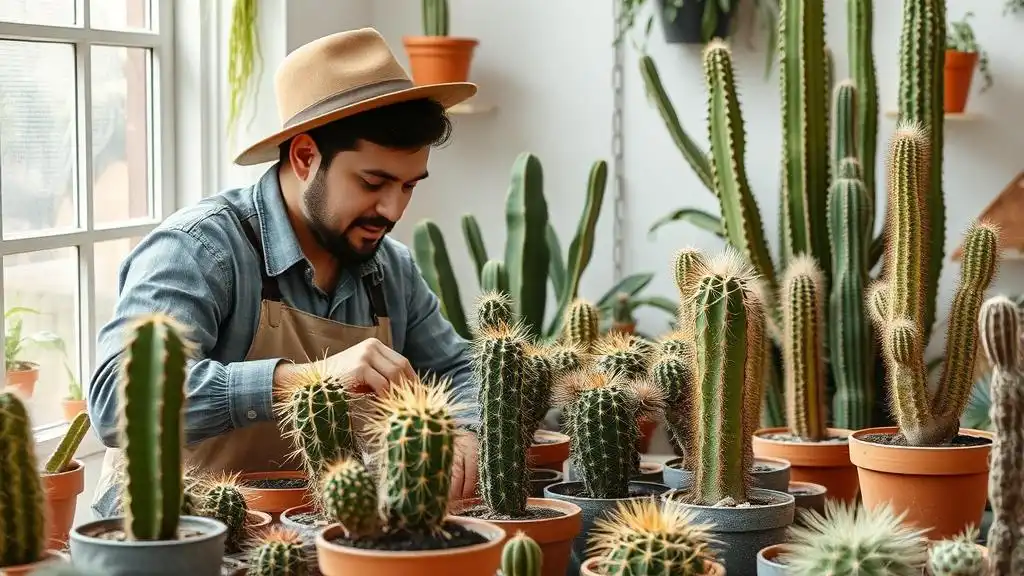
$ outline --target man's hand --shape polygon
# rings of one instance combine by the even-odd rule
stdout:
[[[333,376],[352,379],[356,390],[368,387],[377,395],[387,389],[390,383],[398,382],[403,376],[410,379],[416,379],[416,373],[407,359],[375,338],[371,338],[325,359],[324,366],[326,373]]]
[[[477,497],[478,464],[478,443],[476,435],[470,431],[459,430],[455,437],[455,454],[452,475],[452,480],[449,497],[453,500],[467,498]]]

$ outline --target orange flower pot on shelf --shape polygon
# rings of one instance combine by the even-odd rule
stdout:
[[[944,77],[944,113],[962,113],[966,108],[979,55],[977,52],[963,52],[952,50],[946,50],[945,54]]]
[[[859,489],[858,472],[850,459],[849,442],[807,442],[789,441],[771,438],[771,436],[788,434],[789,429],[785,427],[756,430],[752,441],[754,456],[776,458],[790,462],[790,479],[799,482],[807,482],[824,486],[827,490],[827,497],[852,503],[856,500]],[[827,428],[828,437],[847,439],[852,431],[843,429]]]
[[[414,84],[419,85],[468,81],[475,48],[479,43],[478,39],[444,36],[405,36],[402,41],[409,59],[410,71]]]
[[[48,531],[48,548],[59,550],[67,543],[76,512],[78,495],[84,491],[85,475],[85,468],[83,463],[78,459],[72,460],[65,471],[51,474],[41,473],[40,477],[46,500],[46,512]]]
[[[533,441],[528,452],[528,460],[530,468],[537,469],[548,469],[563,472],[564,462],[569,458],[570,436],[557,432],[540,429],[535,432]]]

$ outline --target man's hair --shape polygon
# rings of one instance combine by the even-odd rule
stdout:
[[[362,112],[315,128],[307,132],[316,144],[324,159],[322,168],[326,169],[338,152],[355,150],[361,139],[383,147],[400,150],[417,150],[427,146],[439,146],[447,142],[451,135],[452,126],[443,104],[431,99],[418,99],[392,104]],[[280,145],[279,161],[284,165],[288,160],[291,139]]]

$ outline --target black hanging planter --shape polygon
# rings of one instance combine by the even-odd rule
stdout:
[[[719,0],[680,0],[669,0],[657,0],[665,41],[671,44],[703,44],[715,37],[728,38],[738,0],[729,0],[729,11],[722,11]],[[706,27],[714,32],[706,36],[702,32]],[[674,11],[674,17],[670,14]]]

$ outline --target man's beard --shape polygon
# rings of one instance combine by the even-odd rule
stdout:
[[[344,232],[339,232],[328,226],[327,203],[328,193],[326,183],[326,169],[320,167],[303,195],[303,201],[306,222],[315,240],[344,267],[361,264],[373,258],[383,243],[384,237],[394,228],[395,222],[381,216],[356,218]],[[384,234],[368,248],[360,249],[353,245],[346,236],[346,232],[363,225],[386,228]]]

